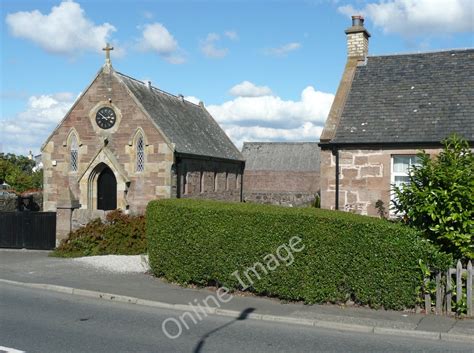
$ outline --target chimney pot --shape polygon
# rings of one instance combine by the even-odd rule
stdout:
[[[151,81],[148,80],[147,82],[147,86],[150,90],[152,88],[152,84]]]
[[[358,15],[353,15],[352,18],[352,26],[359,26],[363,27],[364,22],[364,18],[362,16]]]

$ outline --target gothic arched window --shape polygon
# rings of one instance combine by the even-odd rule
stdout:
[[[74,172],[78,170],[78,143],[76,135],[73,133],[71,137],[70,144],[70,170]]]
[[[144,171],[145,156],[144,149],[144,142],[143,135],[139,134],[136,140],[136,172],[140,172]]]

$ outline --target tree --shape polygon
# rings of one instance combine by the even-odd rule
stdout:
[[[418,154],[420,164],[413,167],[410,174],[410,183],[394,188],[396,198],[394,205],[396,212],[402,214],[406,223],[422,231],[430,241],[440,246],[442,250],[450,253],[460,258],[474,259],[474,156],[467,141],[455,135],[443,141],[444,149],[433,159],[423,151]]]
[[[35,162],[24,156],[17,156],[13,154],[6,154],[0,153],[0,183],[6,182],[8,184],[17,192],[22,192],[31,189],[42,189],[42,171],[38,171],[34,172],[33,169]]]

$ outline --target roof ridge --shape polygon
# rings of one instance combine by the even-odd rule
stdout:
[[[247,142],[244,141],[243,144],[279,144],[283,145],[298,144],[317,144],[320,142],[310,141],[286,141],[288,142],[278,141],[260,142],[251,141]]]
[[[474,51],[474,48],[456,48],[452,49],[444,49],[436,50],[421,52],[410,52],[402,53],[386,54],[374,55],[370,55],[366,56],[369,58],[378,57],[399,56],[418,55],[432,54],[441,53],[453,52],[470,51]]]
[[[186,100],[183,95],[183,99],[182,101],[179,95],[175,95],[169,92],[163,90],[150,84],[151,89],[155,91],[158,91],[158,93],[162,93],[176,99],[193,105],[200,108],[200,105],[187,100]],[[118,74],[122,76],[132,80],[145,86],[146,86],[146,83],[142,81],[130,76],[117,71],[114,71]]]

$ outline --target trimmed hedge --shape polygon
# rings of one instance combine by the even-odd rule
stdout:
[[[93,220],[86,225],[70,233],[67,239],[63,240],[52,254],[52,256],[63,257],[74,257],[115,254],[116,255],[134,255],[146,253],[147,249],[147,243],[145,233],[145,216],[132,216],[124,214],[118,210],[107,214],[105,223],[98,219]]]
[[[416,230],[383,220],[341,212],[308,208],[284,208],[276,206],[188,200],[163,200],[150,202],[147,208],[147,234],[150,266],[154,274],[180,284],[188,284],[225,286],[230,289],[243,289],[233,272],[242,273],[257,262],[265,263],[263,257],[268,254],[275,254],[278,247],[289,242],[290,238],[297,236],[301,238],[304,250],[294,254],[294,262],[289,266],[282,265],[257,279],[249,289],[254,293],[307,303],[344,302],[351,300],[359,304],[394,309],[413,307],[417,302],[421,276],[419,258],[433,268],[446,269],[452,260],[449,256],[438,252],[436,248],[420,238]]]

